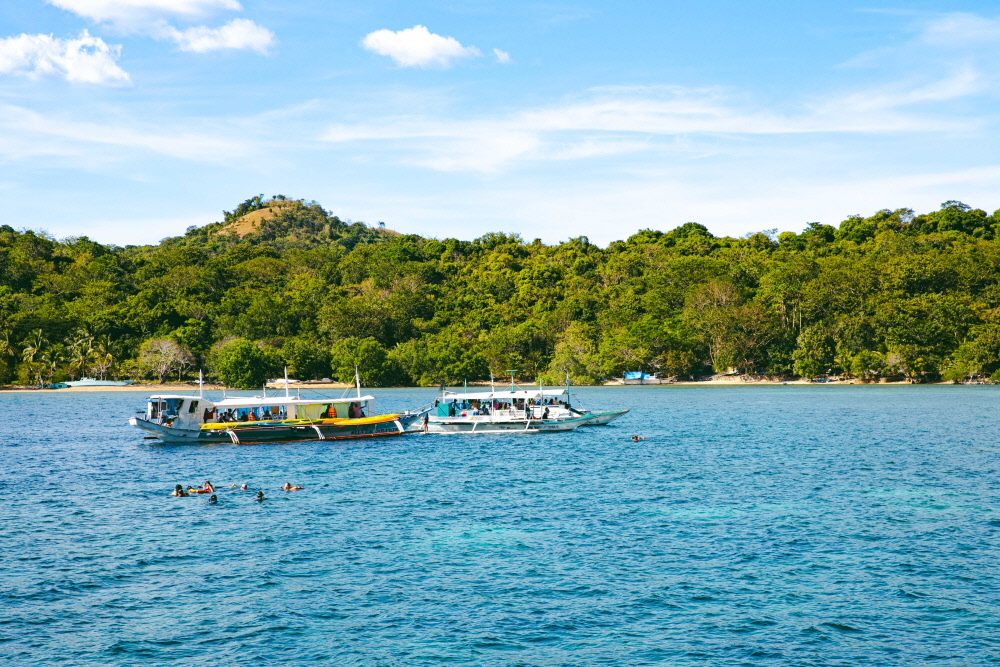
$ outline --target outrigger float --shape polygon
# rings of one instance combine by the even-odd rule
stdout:
[[[150,396],[144,413],[129,419],[129,423],[163,442],[176,443],[221,443],[248,444],[321,440],[338,440],[402,435],[420,420],[421,413],[398,413],[367,416],[373,412],[374,397],[361,394],[359,385],[356,397],[314,399],[289,396],[287,388],[284,397],[257,396],[251,397],[230,397],[217,401],[206,399],[201,392],[195,396],[171,395],[166,394]]]

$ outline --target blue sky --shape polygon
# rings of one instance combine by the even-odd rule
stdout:
[[[958,1],[852,5],[842,2],[556,2],[277,0],[12,0],[0,15],[0,193],[5,203],[0,223],[119,244],[148,243],[221,219],[221,212],[258,193],[315,200],[341,217],[431,237],[473,238],[493,230],[556,242],[584,234],[601,246],[646,227],[667,230],[689,221],[702,222],[714,233],[738,236],[765,229],[800,231],[811,220],[835,224],[850,215],[903,206],[926,212],[953,198],[991,212],[1000,206],[1000,150],[997,121],[1000,68],[1000,12],[994,3]]]

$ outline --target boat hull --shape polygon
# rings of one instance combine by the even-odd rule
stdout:
[[[176,443],[216,443],[255,444],[259,443],[354,439],[376,437],[386,437],[402,435],[420,418],[420,414],[400,415],[383,420],[365,419],[341,420],[337,423],[325,422],[285,424],[280,422],[249,424],[235,424],[227,428],[218,427],[195,429],[174,428],[133,417],[128,422],[163,442]]]
[[[582,424],[585,426],[597,426],[606,425],[629,412],[626,408],[625,410],[605,411],[602,412],[590,411],[583,414],[589,418]]]
[[[501,420],[493,421],[487,417],[477,418],[457,418],[430,419],[424,424],[419,423],[414,426],[415,430],[427,433],[444,434],[473,434],[548,433],[573,431],[587,421],[586,417],[562,420]]]

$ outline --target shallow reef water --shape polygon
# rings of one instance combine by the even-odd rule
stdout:
[[[124,423],[146,400],[138,392],[0,393],[0,663],[15,665],[470,665],[980,665],[1000,662],[1000,429],[996,420],[1000,387],[799,386],[612,386],[576,389],[582,407],[632,410],[612,426],[541,435],[418,435],[357,442],[202,446],[157,444]],[[384,412],[432,401],[434,390],[372,390]],[[219,502],[168,496],[175,483],[198,486],[207,479],[216,485]],[[283,493],[285,481],[306,489]],[[250,492],[227,488],[246,481]],[[253,502],[259,488],[268,500]]]

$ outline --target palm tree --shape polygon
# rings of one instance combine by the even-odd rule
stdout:
[[[99,376],[99,379],[104,380],[108,371],[115,361],[115,358],[112,352],[112,342],[109,336],[104,335],[96,340],[93,349],[92,371]]]
[[[36,360],[40,355],[48,344],[48,340],[44,337],[42,329],[39,329],[34,332],[24,341],[22,349],[22,358],[26,365],[29,377],[33,374],[37,374],[39,385],[42,385],[42,376],[37,367]]]
[[[92,335],[83,328],[79,328],[75,333],[69,344],[70,353],[69,358],[70,364],[69,368],[71,376],[75,378],[75,371],[79,371],[81,376],[85,376],[88,368],[92,361],[94,350],[94,339]]]
[[[10,331],[4,331],[0,336],[0,362],[3,362],[8,356],[12,356],[14,350],[10,342]]]
[[[58,368],[63,359],[57,350],[49,349],[42,353],[41,362],[39,374],[40,380],[44,373],[46,382],[51,383]]]

